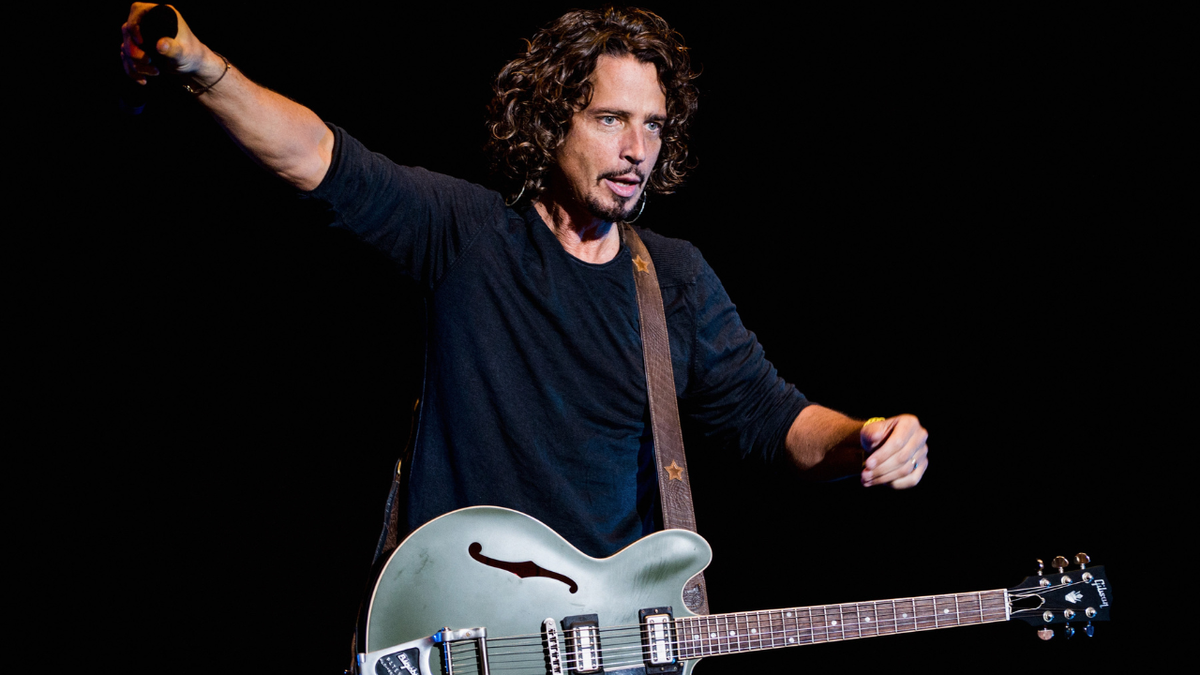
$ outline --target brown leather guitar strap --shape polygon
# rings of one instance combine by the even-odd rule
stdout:
[[[622,238],[631,251],[638,306],[655,456],[664,527],[696,531],[695,517],[680,425],[664,306],[655,267],[641,239],[629,224],[620,223]],[[698,573],[684,586],[683,597],[688,609],[697,614],[709,614],[705,583],[702,573]]]

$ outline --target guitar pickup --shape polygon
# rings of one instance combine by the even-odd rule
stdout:
[[[561,622],[566,637],[568,672],[574,674],[598,673],[603,671],[598,618],[596,614],[564,617]]]
[[[664,606],[639,610],[639,618],[642,628],[642,645],[647,675],[673,675],[681,672],[681,667],[676,656],[675,646],[676,642],[675,626],[671,606]]]

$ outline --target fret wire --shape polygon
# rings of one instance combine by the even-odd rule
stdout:
[[[771,641],[770,648],[774,648],[781,645],[776,644],[778,635],[784,635],[784,643],[786,646],[786,635],[784,632],[783,618],[784,612],[781,610],[771,610],[767,612],[768,618],[768,632],[771,637]]]
[[[677,637],[673,640],[679,658],[699,658],[704,656],[846,639],[1000,621],[1008,619],[1007,595],[1001,590],[936,596],[927,596],[870,602],[870,609],[864,612],[863,604],[825,605],[809,607],[681,618],[676,623]],[[840,623],[840,632],[829,630],[834,616],[839,617],[833,625]],[[847,631],[847,620],[855,624]],[[612,645],[605,645],[606,651],[612,651]]]
[[[721,653],[721,622],[720,617],[716,617],[713,620],[713,631],[707,634],[712,635],[712,641],[709,645],[712,649],[712,654]]]
[[[728,615],[723,615],[723,617],[717,621],[719,628],[717,633],[718,635],[718,653],[728,653]]]

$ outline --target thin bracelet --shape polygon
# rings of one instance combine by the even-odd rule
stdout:
[[[189,84],[184,84],[183,87],[187,92],[195,96],[198,96],[210,90],[223,79],[230,69],[231,65],[228,59],[219,53],[214,51],[213,53],[219,56],[225,64],[225,69],[216,81],[206,87],[199,89]]]

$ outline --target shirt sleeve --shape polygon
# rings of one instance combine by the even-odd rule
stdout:
[[[500,195],[475,184],[415,167],[400,166],[381,154],[370,152],[358,141],[338,127],[329,125],[335,136],[335,145],[331,165],[324,179],[314,191],[300,195],[328,207],[332,226],[348,230],[395,261],[403,273],[429,290],[451,269],[484,224],[505,218],[505,206]]]
[[[753,333],[744,327],[733,303],[712,268],[702,259],[694,290],[695,314],[695,330],[685,402],[689,416],[698,425],[706,440],[727,448],[735,448],[745,457],[755,456],[767,463],[774,462],[784,449],[787,433],[794,419],[809,402],[795,387],[785,381],[766,358],[764,350]]]

